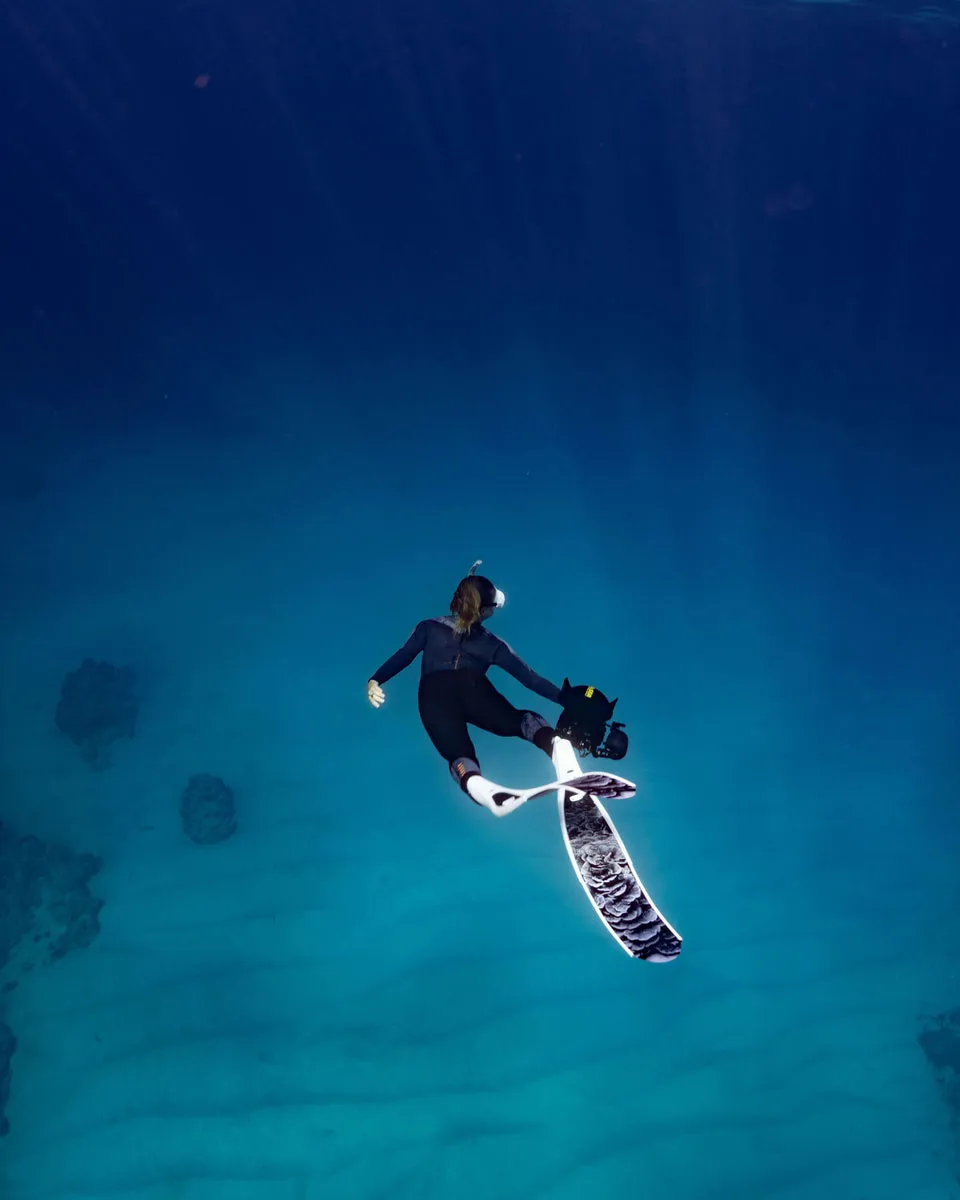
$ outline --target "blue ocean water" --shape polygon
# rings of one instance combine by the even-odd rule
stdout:
[[[558,1200],[623,1193],[655,1200],[945,1200],[960,1196],[960,637],[960,234],[960,9],[895,3],[403,2],[6,0],[0,10],[0,306],[0,1131],[2,1200]],[[416,665],[389,683],[383,709],[366,704],[366,680],[423,616],[439,615],[474,558],[508,595],[490,627],[551,681],[591,682],[615,697],[632,746],[619,768],[641,787],[612,811],[643,881],[685,942],[669,966],[630,960],[603,930],[569,866],[552,798],[497,821],[459,793],[419,724]],[[57,705],[87,658],[103,667],[108,695],[136,699],[133,724],[86,738]],[[205,773],[231,789],[235,816],[197,845],[180,810],[191,777]],[[483,770],[504,784],[536,785],[547,763],[529,744],[479,735]],[[558,713],[496,670],[490,676],[514,703]],[[80,706],[101,703],[87,671]]]

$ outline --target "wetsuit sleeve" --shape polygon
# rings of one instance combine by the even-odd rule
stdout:
[[[505,642],[500,641],[495,650],[492,661],[510,674],[525,687],[544,698],[555,703],[561,703],[561,691],[557,686],[537,674],[519,658]]]
[[[427,621],[422,621],[416,626],[404,645],[389,658],[370,678],[381,684],[385,683],[407,667],[424,648],[426,643]]]

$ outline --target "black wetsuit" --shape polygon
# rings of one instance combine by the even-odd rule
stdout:
[[[548,700],[560,703],[560,688],[533,672],[504,642],[478,623],[467,633],[458,633],[453,616],[421,620],[404,645],[370,677],[381,685],[410,665],[418,653],[423,654],[418,699],[420,716],[433,745],[448,762],[455,777],[462,783],[464,776],[477,770],[476,753],[466,725],[470,724],[502,737],[525,737],[549,753],[555,730],[536,712],[516,709],[485,676],[491,666],[500,666],[527,688]]]

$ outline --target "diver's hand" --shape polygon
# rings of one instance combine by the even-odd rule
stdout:
[[[385,701],[386,697],[384,692],[376,680],[370,679],[367,685],[367,697],[370,704],[375,708],[379,708]]]

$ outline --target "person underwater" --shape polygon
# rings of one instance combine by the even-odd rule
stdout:
[[[412,663],[418,654],[422,654],[418,699],[419,713],[426,732],[437,751],[447,761],[454,780],[473,801],[501,817],[515,810],[523,801],[512,797],[505,799],[503,791],[483,777],[468,727],[472,725],[500,737],[523,737],[551,757],[557,730],[535,711],[516,708],[486,677],[491,666],[500,666],[531,692],[553,703],[563,704],[561,689],[529,668],[504,641],[488,630],[483,623],[504,606],[505,596],[487,577],[475,573],[482,560],[477,560],[457,587],[450,604],[450,615],[420,620],[406,642],[367,680],[367,700],[376,709],[387,699],[382,686]]]

